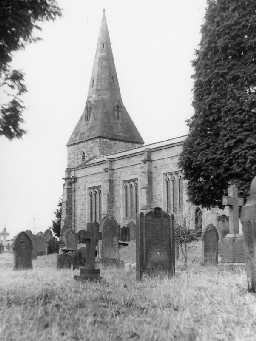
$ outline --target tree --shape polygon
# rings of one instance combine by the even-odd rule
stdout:
[[[193,64],[195,72],[193,77],[194,81],[193,98],[194,116],[188,121],[189,133],[185,141],[183,151],[180,156],[179,165],[183,170],[184,176],[188,181],[188,194],[193,203],[205,207],[222,206],[222,197],[225,193],[229,182],[237,183],[241,196],[247,197],[250,183],[256,172],[256,34],[256,0],[209,0],[204,23],[201,30],[202,36],[199,48],[196,52],[196,56]]]
[[[52,222],[52,227],[50,228],[55,236],[59,238],[60,236],[61,228],[61,224],[62,206],[62,199],[60,199],[58,203],[56,211],[54,212],[55,216],[55,218]]]
[[[0,5],[0,89],[1,91],[0,96],[1,100],[0,107],[0,134],[10,139],[22,137],[25,132],[21,125],[23,121],[22,114],[25,108],[22,100],[22,96],[27,90],[24,81],[24,76],[22,72],[12,68],[11,64],[14,52],[25,47],[26,43],[31,43],[39,39],[34,33],[41,30],[40,22],[54,20],[62,13],[55,0],[1,0]]]

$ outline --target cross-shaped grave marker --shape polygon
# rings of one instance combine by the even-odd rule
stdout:
[[[75,279],[83,281],[84,280],[100,280],[100,271],[99,269],[95,269],[95,255],[96,247],[98,243],[98,241],[102,239],[102,234],[99,230],[99,224],[97,223],[88,223],[87,226],[87,230],[80,234],[81,243],[82,242],[86,244],[86,264],[84,267],[80,267],[80,276],[74,276]]]
[[[236,185],[234,184],[230,184],[228,188],[228,196],[224,196],[223,199],[223,205],[229,207],[229,226],[230,230],[229,234],[233,234],[234,235],[239,234],[239,208],[243,206],[244,202],[244,200],[238,196],[238,189]]]

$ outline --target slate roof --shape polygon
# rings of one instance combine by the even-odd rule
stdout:
[[[140,144],[144,144],[143,140],[127,111],[122,101],[112,50],[106,18],[104,10],[97,46],[87,99],[84,111],[71,136],[67,145],[71,145],[88,140],[101,137],[108,139]]]

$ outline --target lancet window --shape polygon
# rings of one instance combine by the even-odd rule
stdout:
[[[138,191],[138,181],[137,179],[133,179],[124,182],[124,212],[125,218],[133,218],[135,219],[138,213],[139,208]]]
[[[165,192],[164,190],[165,198],[165,208],[167,212],[171,214],[175,214],[183,211],[183,180],[182,175],[176,172],[170,173],[172,172],[167,172],[169,173],[164,174],[164,182]]]
[[[95,187],[93,187],[89,188],[89,222],[97,222],[99,223],[101,219],[102,205],[102,196],[101,187],[99,186]]]

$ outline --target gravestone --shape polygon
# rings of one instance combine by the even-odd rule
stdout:
[[[130,241],[130,232],[128,227],[127,226],[123,226],[120,230],[120,240],[126,242],[126,241]]]
[[[251,183],[249,198],[246,203],[242,208],[241,217],[244,239],[244,243],[246,258],[246,267],[248,283],[248,291],[256,293],[256,176]]]
[[[34,236],[35,246],[37,256],[41,256],[46,255],[47,251],[47,243],[45,239],[44,238],[43,234],[38,234]]]
[[[100,229],[102,232],[101,253],[100,257],[103,264],[108,265],[116,264],[117,266],[120,262],[119,245],[118,246],[119,238],[119,226],[113,216],[108,215],[102,219],[102,221],[100,225]]]
[[[229,233],[222,239],[221,248],[221,263],[245,263],[245,257],[244,242],[243,235],[239,235],[239,209],[243,204],[243,199],[238,197],[238,190],[237,186],[233,184],[234,185],[229,185],[228,190],[228,196],[223,198],[223,205],[228,206],[229,210]]]
[[[32,241],[29,235],[25,232],[20,232],[22,233],[19,233],[14,242],[13,248],[14,254],[14,270],[19,270],[32,269],[32,247],[33,249]]]
[[[226,238],[225,237],[229,232],[229,220],[228,216],[224,215],[222,215],[217,217],[217,229],[219,233],[220,239]]]
[[[32,232],[31,230],[26,230],[25,232],[30,238],[32,242],[32,259],[36,259],[37,257],[36,245],[35,240],[35,236]]]
[[[71,250],[76,250],[77,248],[78,241],[78,237],[76,233],[71,229],[67,229],[64,231],[63,238],[65,246],[66,249]]]
[[[135,242],[136,238],[136,224],[132,221],[127,224],[128,231],[129,229],[130,240],[134,240]]]
[[[88,223],[86,232],[84,235],[84,241],[86,244],[86,253],[85,257],[86,259],[86,263],[84,267],[80,267],[80,276],[74,276],[74,280],[84,281],[88,280],[93,281],[98,281],[101,279],[100,274],[100,270],[95,268],[95,258],[96,248],[100,239],[102,239],[102,235],[99,231],[99,224],[97,223]]]
[[[218,263],[218,243],[219,237],[218,232],[215,226],[211,224],[206,227],[206,228],[202,235],[202,244],[203,260],[203,264],[206,265],[217,265]]]
[[[136,279],[140,281],[144,273],[150,275],[158,275],[164,273],[168,275],[169,277],[174,275],[175,271],[175,242],[174,229],[170,221],[170,216],[160,208],[157,207],[148,212],[141,212],[138,221],[136,239]]]

